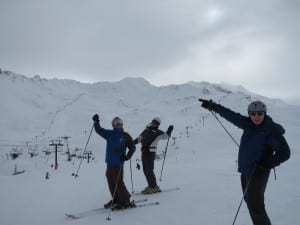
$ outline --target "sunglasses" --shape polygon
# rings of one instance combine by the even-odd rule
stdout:
[[[254,117],[257,116],[255,115],[260,116],[264,115],[264,112],[252,112],[248,113],[251,114],[249,115]]]

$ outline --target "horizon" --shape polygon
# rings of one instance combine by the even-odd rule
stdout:
[[[252,90],[247,87],[240,84],[232,84],[224,81],[220,82],[210,82],[206,80],[199,81],[195,80],[191,80],[180,83],[166,83],[168,84],[162,83],[163,84],[156,83],[142,76],[125,76],[120,78],[116,78],[104,80],[93,81],[89,81],[86,79],[76,79],[60,77],[55,76],[51,77],[44,76],[40,74],[36,74],[32,75],[24,74],[10,70],[5,70],[0,68],[2,72],[9,72],[18,75],[24,76],[30,79],[35,78],[33,77],[38,76],[42,79],[51,80],[69,80],[78,82],[84,84],[92,84],[104,82],[113,83],[118,82],[124,80],[128,78],[138,79],[142,79],[146,81],[152,85],[152,86],[159,87],[165,87],[171,85],[181,85],[188,84],[192,82],[199,83],[205,82],[210,84],[219,85],[224,85],[237,88],[243,88],[247,91],[251,93],[259,95],[273,99],[277,99],[285,101],[289,104],[296,105],[300,105],[300,95],[299,97],[297,96],[282,98],[278,96],[269,95],[265,95],[261,93],[256,92]]]

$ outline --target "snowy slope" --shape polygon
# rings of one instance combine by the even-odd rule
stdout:
[[[298,173],[300,164],[298,154],[297,141],[300,124],[299,118],[300,108],[286,104],[280,100],[266,98],[250,92],[243,88],[222,84],[210,84],[206,82],[157,87],[140,78],[127,78],[117,82],[100,82],[93,84],[83,84],[72,80],[42,79],[38,76],[31,78],[5,71],[0,74],[0,100],[1,106],[0,129],[0,180],[1,186],[0,197],[1,201],[0,212],[1,224],[9,225],[16,224],[46,225],[77,224],[152,224],[188,225],[199,224],[231,224],[241,196],[239,175],[236,170],[237,147],[214,118],[199,106],[198,98],[210,98],[243,114],[246,114],[246,107],[253,99],[261,99],[267,104],[269,114],[286,128],[286,137],[292,150],[292,157],[288,162],[277,169],[277,181],[271,175],[266,197],[266,202],[269,213],[274,225],[286,224],[295,225],[300,224],[300,218],[298,214],[300,202]],[[51,166],[54,162],[54,153],[45,156],[44,150],[54,150],[53,146],[49,146],[51,139],[58,139],[62,136],[70,136],[69,145],[72,152],[85,146],[92,124],[91,118],[94,113],[99,113],[102,126],[109,128],[111,119],[115,116],[123,117],[125,129],[135,138],[154,116],[160,116],[162,120],[161,129],[165,130],[172,123],[175,127],[173,137],[170,141],[162,179],[159,185],[163,188],[180,187],[178,191],[149,196],[149,201],[159,201],[161,205],[121,212],[111,213],[111,222],[105,221],[107,214],[100,214],[72,222],[64,218],[64,212],[78,212],[101,206],[110,199],[105,178],[104,150],[106,144],[98,135],[92,134],[87,150],[93,152],[94,159],[88,164],[86,158],[82,163],[77,180],[72,175],[78,168],[81,159],[73,158],[69,163],[65,154],[66,146],[62,147],[58,156],[59,170],[54,170]],[[132,159],[133,190],[142,190],[146,185],[143,173],[135,168],[136,162],[141,157],[138,150]],[[236,224],[251,224],[245,205],[243,205]],[[220,119],[239,142],[241,131],[232,125]],[[128,189],[132,188],[129,163],[125,167],[125,178]],[[13,161],[9,155],[14,147],[23,154]],[[161,170],[162,160],[156,160],[156,172],[158,180]],[[38,156],[31,158],[27,149],[37,147]],[[166,141],[159,144],[159,153],[165,150]],[[18,171],[26,170],[23,174],[12,176],[16,166]],[[45,179],[46,172],[50,172],[50,179]]]

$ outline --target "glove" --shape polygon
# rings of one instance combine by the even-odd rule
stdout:
[[[217,107],[217,104],[211,100],[209,100],[199,99],[200,102],[202,102],[201,106],[206,109],[208,109],[210,111],[215,111]]]
[[[267,171],[271,169],[272,168],[270,168],[267,166],[261,163],[256,163],[253,168],[253,173],[254,175],[258,175],[262,174]]]
[[[126,161],[129,160],[126,155],[122,154],[120,157],[121,162],[122,161]]]
[[[137,138],[133,140],[133,142],[135,145],[138,144],[138,138]]]
[[[99,122],[99,115],[97,114],[95,114],[92,118],[93,121],[95,122]]]
[[[120,156],[120,160],[122,161],[126,161],[130,160],[132,156],[134,153],[135,149],[134,147],[134,150],[129,150],[127,153],[127,155],[123,154]]]
[[[166,133],[167,133],[170,137],[173,130],[174,126],[172,125],[171,124],[168,128]]]
[[[141,164],[137,163],[136,168],[138,170],[140,170],[140,165]]]

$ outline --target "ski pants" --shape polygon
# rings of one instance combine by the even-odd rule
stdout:
[[[111,166],[107,165],[106,176],[110,193],[115,202],[121,201],[124,202],[128,202],[130,199],[130,195],[127,189],[123,180],[123,167],[121,166],[122,167]]]
[[[262,173],[253,175],[252,177],[247,177],[243,175],[241,175],[241,183],[244,195],[244,199],[247,205],[250,215],[251,218],[254,225],[271,225],[271,222],[269,218],[265,209],[264,199],[264,195],[270,173],[270,171],[268,170]]]
[[[143,151],[142,152],[142,159],[143,171],[147,181],[149,187],[154,188],[158,187],[157,186],[156,178],[154,172],[154,168],[155,154],[157,153],[153,152],[148,151],[150,150],[145,150]]]

